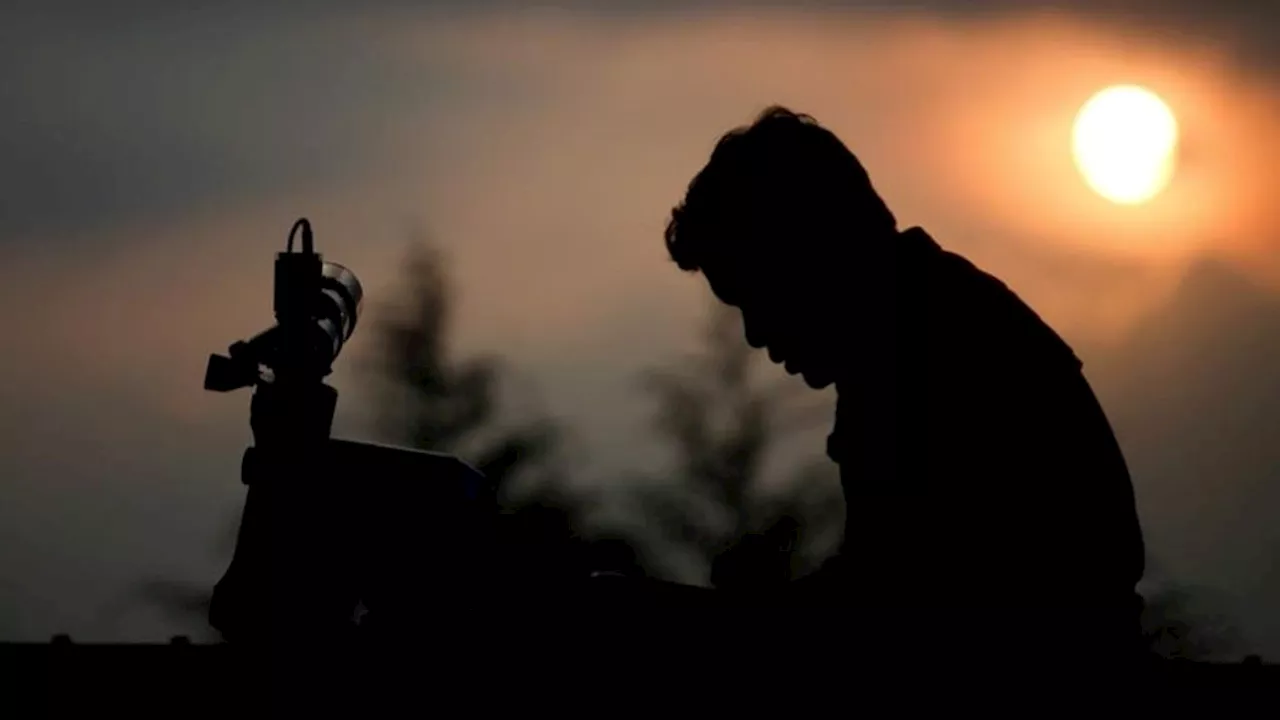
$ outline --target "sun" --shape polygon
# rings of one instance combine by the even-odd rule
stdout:
[[[1177,120],[1169,107],[1158,95],[1142,87],[1125,85],[1110,87],[1099,92],[1086,102],[1076,117],[1073,130],[1073,152],[1076,165],[1088,185],[1104,198],[1121,205],[1137,205],[1153,199],[1168,185],[1174,171],[1179,131]]]

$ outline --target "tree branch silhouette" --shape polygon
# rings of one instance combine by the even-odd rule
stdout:
[[[760,381],[757,370],[757,353],[745,342],[737,310],[713,302],[709,307],[701,351],[683,362],[641,373],[639,386],[657,402],[652,428],[674,450],[679,483],[650,483],[639,491],[638,503],[661,537],[651,541],[688,549],[699,557],[713,584],[721,588],[780,581],[811,571],[834,546],[843,527],[843,506],[833,465],[825,461],[797,470],[791,482],[772,489],[765,484],[765,464],[775,443],[793,433],[809,429],[817,415],[811,402],[807,407],[794,384]]]

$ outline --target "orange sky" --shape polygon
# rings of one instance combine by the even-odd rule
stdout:
[[[945,244],[999,274],[1066,333],[1117,333],[1161,299],[1192,255],[1222,254],[1258,276],[1275,269],[1274,206],[1266,194],[1280,168],[1274,132],[1279,102],[1270,88],[1237,72],[1212,49],[1169,51],[1158,38],[1128,37],[1079,22],[1046,15],[984,23],[794,16],[616,23],[561,17],[515,21],[485,18],[395,29],[384,50],[407,63],[451,64],[462,74],[504,72],[512,85],[537,89],[487,113],[449,115],[442,127],[416,127],[408,116],[358,142],[395,147],[402,161],[382,180],[308,197],[287,191],[251,206],[215,207],[168,224],[156,222],[102,229],[96,242],[121,247],[108,274],[47,306],[69,320],[110,293],[115,303],[134,302],[154,322],[113,323],[109,334],[134,334],[138,343],[161,342],[148,334],[156,321],[173,324],[160,355],[179,337],[190,352],[215,328],[262,323],[269,258],[293,215],[309,214],[329,255],[357,269],[373,296],[395,279],[394,264],[410,227],[423,227],[450,249],[464,296],[459,330],[465,344],[545,354],[591,339],[639,304],[669,323],[684,323],[699,282],[672,270],[657,240],[667,212],[720,133],[773,101],[812,113],[848,141],[905,224],[923,224]],[[1169,100],[1182,124],[1186,154],[1170,188],[1148,206],[1115,207],[1086,188],[1070,162],[1070,123],[1079,105],[1101,86],[1122,82],[1146,83]],[[65,340],[103,363],[107,336],[91,340],[74,319]],[[189,280],[158,283],[161,267]]]

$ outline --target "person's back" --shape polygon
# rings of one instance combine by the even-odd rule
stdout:
[[[941,247],[920,228],[901,232],[850,152],[811,119],[775,107],[753,125],[727,134],[673,216],[666,238],[672,257],[686,270],[702,270],[719,298],[742,309],[748,340],[818,388],[834,382],[839,395],[836,426],[827,449],[839,466],[849,511],[840,556],[810,578],[793,583],[780,601],[792,608],[829,608],[865,630],[943,638],[960,630],[998,644],[1032,637],[1045,652],[1112,655],[1140,641],[1138,583],[1143,571],[1143,544],[1130,480],[1120,449],[1071,349],[1001,282]]]
[[[842,560],[815,579],[844,604],[922,610],[945,607],[965,618],[1014,633],[1031,621],[1058,631],[1042,640],[1049,647],[1078,642],[1108,625],[1136,641],[1141,604],[1133,589],[1143,572],[1143,544],[1127,467],[1107,420],[1082,373],[1082,365],[1070,348],[1004,285],[913,228],[901,237],[901,261],[911,266],[898,275],[894,337],[880,341],[894,350],[879,357],[888,366],[859,368],[853,374],[864,382],[841,381],[836,429],[829,440],[829,454],[839,463],[849,512]],[[806,602],[828,602],[808,591]]]

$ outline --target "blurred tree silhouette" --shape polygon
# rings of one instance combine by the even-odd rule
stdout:
[[[406,288],[400,296],[401,302],[380,318],[377,333],[381,343],[377,369],[387,391],[379,407],[380,431],[391,441],[407,447],[457,454],[470,462],[496,485],[507,516],[502,526],[516,572],[528,573],[530,580],[549,581],[562,574],[573,574],[585,569],[587,549],[577,530],[590,497],[581,492],[570,492],[566,472],[556,458],[561,433],[554,423],[539,413],[509,423],[498,398],[504,368],[498,358],[486,355],[456,360],[451,351],[451,302],[455,296],[442,251],[430,241],[420,240],[411,246],[405,265]]]
[[[382,350],[377,357],[381,377],[389,382],[388,395],[380,406],[379,429],[392,441],[408,447],[459,454],[471,462],[499,487],[505,489],[523,472],[551,472],[547,462],[557,442],[557,428],[546,418],[536,417],[511,428],[498,425],[498,398],[501,362],[490,355],[454,360],[450,346],[451,301],[453,293],[443,255],[432,243],[421,241],[411,247],[404,267],[407,284],[400,303],[378,321],[377,332]]]
[[[642,376],[643,387],[659,402],[654,428],[675,449],[678,482],[643,484],[639,499],[643,512],[654,520],[662,544],[690,550],[703,564],[713,586],[732,589],[785,580],[811,571],[836,548],[842,531],[844,509],[834,465],[824,460],[802,468],[785,484],[770,486],[766,479],[768,453],[778,441],[809,426],[815,420],[829,421],[829,408],[801,403],[812,396],[790,382],[767,384],[758,379],[758,354],[744,340],[739,312],[718,303],[712,303],[701,353],[677,365],[651,371]]]

